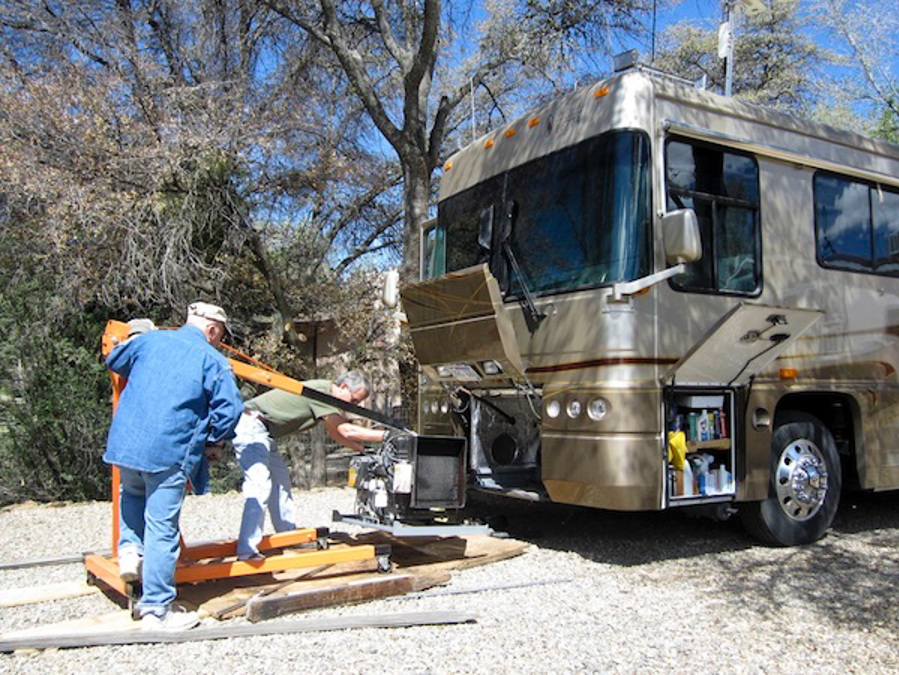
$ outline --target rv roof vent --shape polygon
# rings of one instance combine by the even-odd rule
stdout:
[[[638,64],[639,55],[637,49],[632,49],[613,56],[613,64],[614,72],[621,72],[634,67]]]

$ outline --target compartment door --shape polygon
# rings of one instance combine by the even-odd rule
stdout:
[[[679,386],[745,386],[751,377],[764,369],[783,353],[825,313],[821,310],[786,308],[742,303],[729,312],[676,364],[664,376],[663,383]]]
[[[478,370],[480,363],[489,360],[497,361],[503,369],[502,378],[522,379],[524,370],[515,332],[496,281],[485,264],[448,274],[444,277],[407,287],[401,293],[417,358],[423,366],[450,365],[457,380],[489,379],[489,375]]]

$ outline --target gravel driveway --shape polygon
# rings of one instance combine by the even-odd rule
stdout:
[[[537,581],[552,583],[463,594],[404,599],[310,612],[303,617],[315,617],[451,610],[477,613],[476,624],[392,629],[373,629],[234,639],[178,645],[140,645],[63,650],[0,656],[0,673],[284,673],[288,672],[413,673],[481,672],[486,673],[606,672],[777,673],[894,673],[899,671],[899,494],[847,496],[830,533],[816,545],[795,549],[766,548],[749,539],[735,522],[718,523],[677,513],[621,514],[517,503],[506,509],[505,524],[512,536],[531,543],[526,554],[507,561],[455,573],[449,589],[462,590]],[[57,506],[21,506],[0,511],[0,562],[54,556],[110,547],[108,503]],[[182,522],[187,542],[235,536],[241,507],[239,494],[188,497]],[[101,595],[0,609],[0,632],[113,611],[113,605]],[[297,493],[305,525],[340,527],[329,522],[332,508],[350,512],[353,494],[349,489],[332,488]],[[0,590],[81,579],[84,568],[79,564],[0,571]]]

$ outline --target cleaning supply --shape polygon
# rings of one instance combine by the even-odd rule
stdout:
[[[707,441],[710,439],[709,432],[708,410],[703,409],[697,419],[697,441]]]
[[[685,435],[683,431],[674,431],[668,433],[668,461],[678,471],[682,470],[685,463],[687,448]]]
[[[682,496],[694,496],[694,481],[693,472],[689,461],[685,461],[683,464],[683,489]]]

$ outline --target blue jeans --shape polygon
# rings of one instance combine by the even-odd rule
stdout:
[[[274,529],[278,532],[296,529],[295,507],[292,499],[290,478],[288,468],[277,450],[277,446],[262,422],[251,414],[243,413],[235,430],[236,434],[232,441],[236,456],[243,471],[242,491],[245,500],[237,548],[238,557],[245,557],[258,552],[258,546],[262,538],[266,509],[269,513]]]
[[[121,490],[119,553],[129,547],[143,554],[142,596],[137,608],[141,616],[151,613],[160,616],[165,614],[176,597],[175,570],[180,550],[179,520],[187,485],[187,475],[179,465],[162,472],[146,472],[120,467]]]

